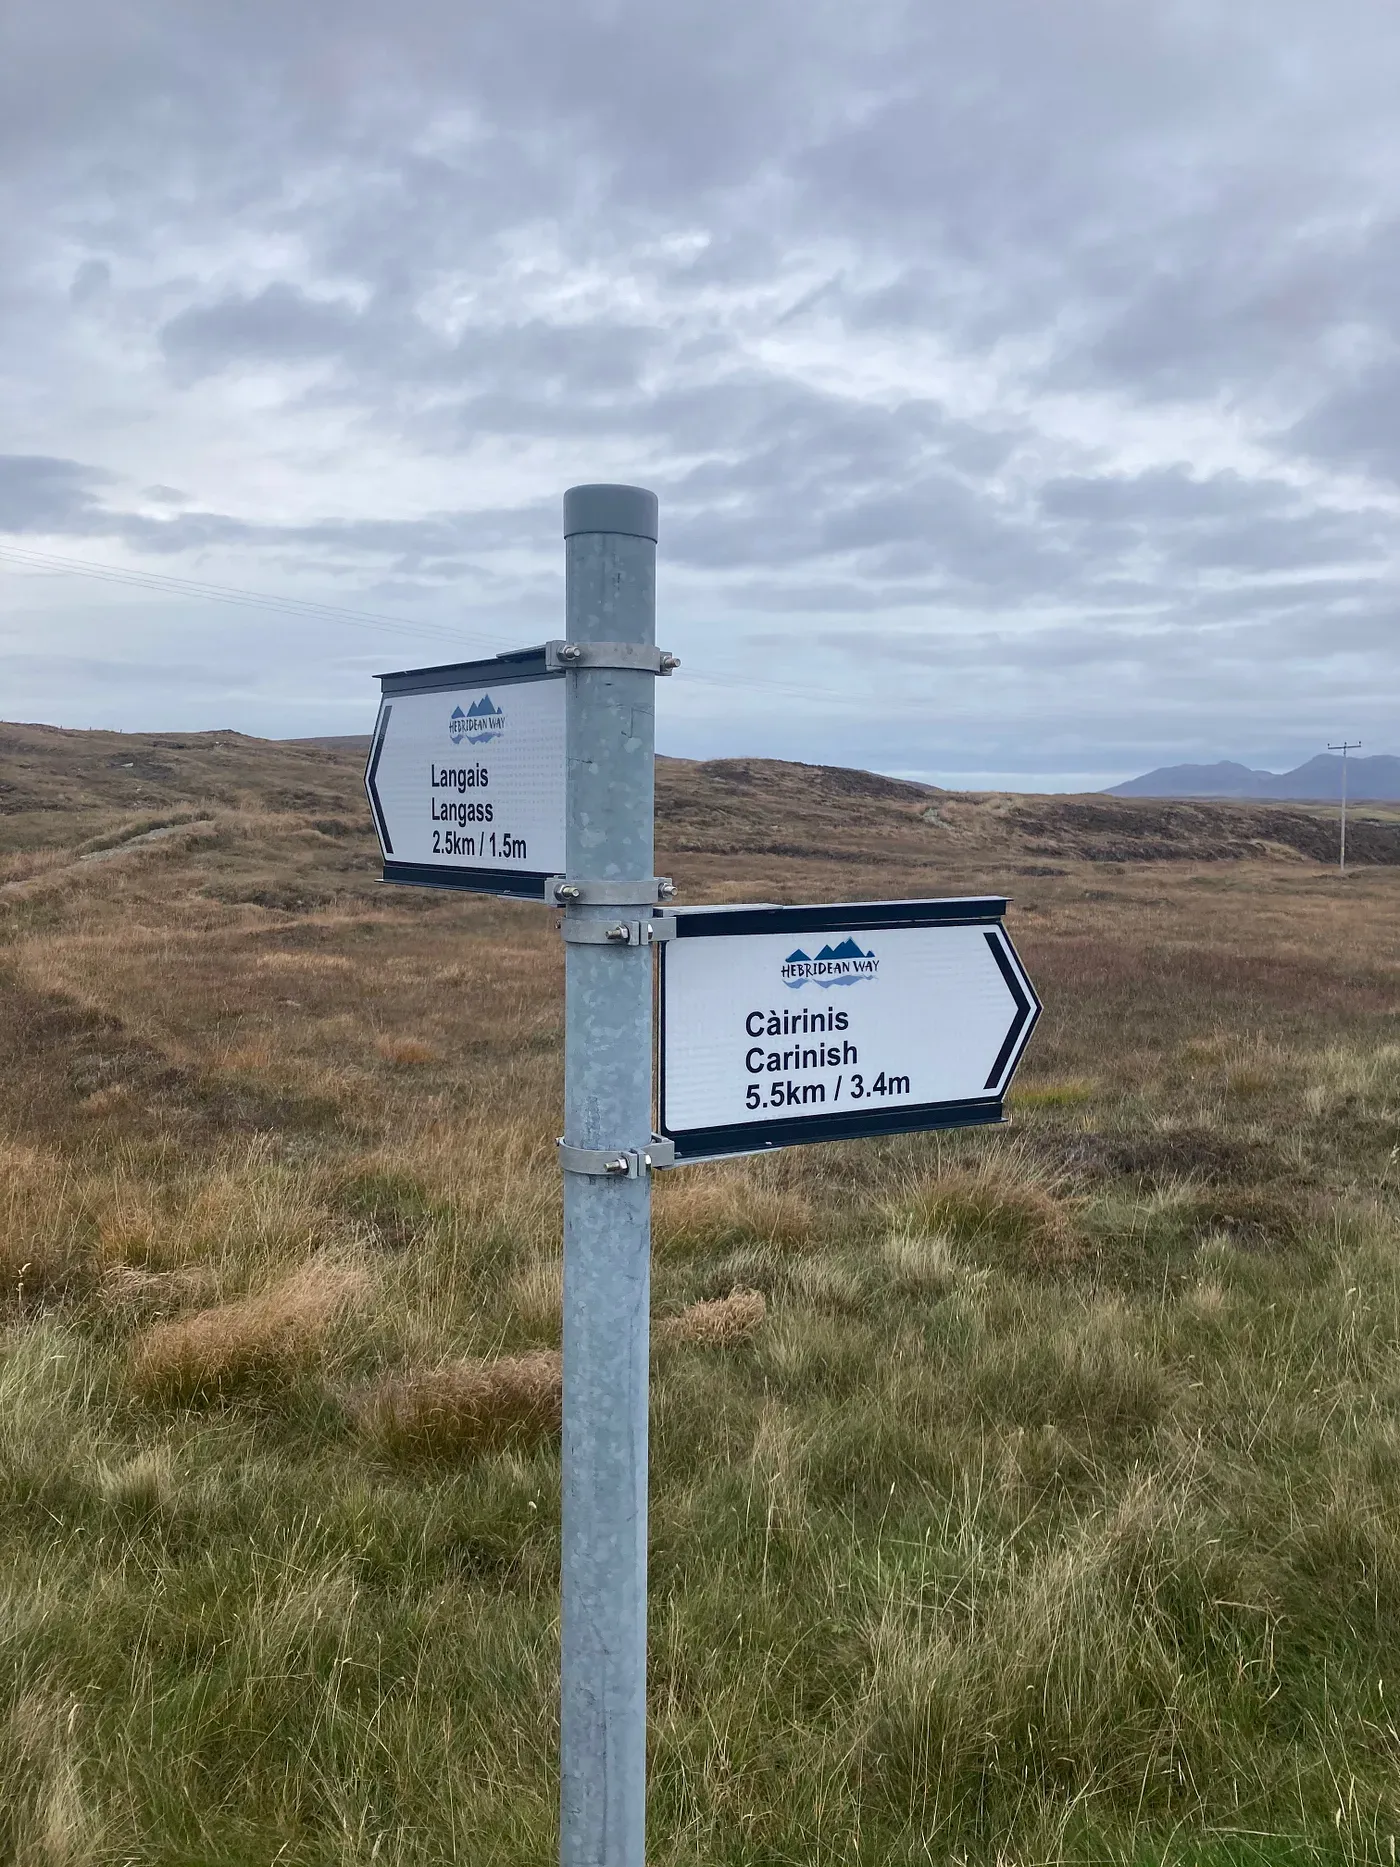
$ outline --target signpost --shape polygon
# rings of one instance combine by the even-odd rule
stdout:
[[[993,1123],[1041,1008],[1002,925],[1003,899],[863,903],[821,906],[670,909],[671,882],[653,875],[654,680],[679,664],[655,646],[656,495],[627,485],[572,487],[564,497],[566,638],[486,661],[386,674],[365,778],[388,881],[520,897],[560,907],[565,953],[564,1273],[561,1612],[561,1860],[564,1867],[644,1867],[650,1173],[657,1167],[814,1141]],[[654,948],[661,952],[659,1132],[652,1133]]]
[[[1040,1013],[1039,1002],[1001,923],[1006,901],[991,898],[804,906],[676,910],[676,938],[661,948],[659,1131],[675,1145],[677,1163],[814,1141],[996,1123],[1003,1119],[1003,1095]]]
[[[381,675],[382,698],[366,772],[366,785],[384,857],[384,880],[543,899],[546,879],[563,870],[565,852],[564,668],[546,646],[491,660]]]

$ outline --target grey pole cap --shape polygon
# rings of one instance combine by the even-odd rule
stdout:
[[[655,542],[658,536],[658,500],[656,494],[644,488],[612,484],[587,484],[567,489],[563,502],[563,529],[565,538],[580,533],[613,533],[642,537]]]

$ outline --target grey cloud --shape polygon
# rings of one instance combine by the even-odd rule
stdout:
[[[1246,525],[1223,524],[1201,528],[1173,543],[1164,544],[1163,555],[1176,565],[1203,570],[1229,570],[1271,578],[1290,572],[1307,572],[1340,564],[1386,569],[1392,548],[1381,516],[1301,511],[1290,516],[1258,519]]]
[[[1235,471],[1197,477],[1175,466],[1131,477],[1116,475],[1062,477],[1045,483],[1040,490],[1040,509],[1101,564],[1145,549],[1167,566],[1198,570],[1225,569],[1275,575],[1345,563],[1385,566],[1392,552],[1389,523],[1381,512],[1318,506],[1281,480],[1247,479]]]
[[[1240,618],[1221,624],[1178,614],[1153,620],[1101,618],[1092,623],[1051,623],[1007,629],[933,627],[917,631],[883,629],[877,624],[858,630],[821,628],[812,635],[813,647],[913,666],[971,671],[999,681],[1041,680],[1048,674],[1112,673],[1116,682],[1150,683],[1179,682],[1186,691],[1199,684],[1200,669],[1208,666],[1216,679],[1226,666],[1239,672],[1257,670],[1265,654],[1323,663],[1337,658],[1335,622],[1323,606],[1303,615]],[[1381,666],[1394,646],[1381,626],[1354,636],[1347,648]]]
[[[559,533],[560,510],[556,500],[530,506],[432,514],[416,520],[367,520],[333,521],[280,528],[278,542],[322,548],[336,555],[358,555],[387,558],[399,575],[413,571],[441,575],[484,554],[551,545]]]
[[[1298,501],[1295,493],[1280,481],[1247,480],[1234,471],[1198,478],[1181,465],[1151,470],[1131,477],[1123,475],[1066,476],[1046,481],[1039,495],[1043,510],[1053,518],[1136,523],[1213,521],[1227,514],[1235,517],[1278,514]]]
[[[21,455],[0,455],[0,531],[15,533],[65,532],[82,529],[97,509],[92,490],[109,476],[68,459]]]
[[[917,576],[953,577],[995,582],[1055,575],[1052,556],[986,486],[987,469],[1004,462],[1013,444],[1009,436],[975,430],[929,399],[910,399],[893,408],[873,408],[852,399],[758,378],[659,404],[655,415],[669,427],[672,446],[704,449],[711,457],[670,484],[668,494],[677,516],[668,523],[668,548],[687,563],[718,565],[802,564],[815,558],[858,554],[871,579]]]
[[[317,560],[330,564],[359,560],[386,560],[395,572],[440,576],[469,563],[475,555],[536,544],[557,531],[557,506],[433,514],[410,520],[333,520],[296,524],[255,523],[229,515],[195,510],[164,520],[108,509],[93,512],[83,528],[88,535],[117,537],[129,545],[164,557],[228,546],[246,546],[290,556],[314,554]]]
[[[208,306],[190,306],[165,324],[159,336],[166,355],[189,373],[200,373],[242,361],[300,362],[343,350],[353,334],[357,321],[353,309],[341,303],[314,300],[286,283],[274,282],[253,296],[230,295]]]
[[[1394,355],[1354,380],[1337,386],[1288,433],[1287,440],[1312,456],[1369,472],[1393,483],[1400,479],[1400,355]]]
[[[80,263],[69,286],[69,298],[74,305],[81,306],[102,295],[111,284],[111,266],[103,259],[89,258]]]
[[[35,456],[0,455],[0,532],[112,539],[165,558],[226,546],[254,546],[283,551],[303,546],[338,559],[388,559],[399,572],[448,568],[477,554],[536,546],[553,537],[558,523],[558,502],[460,512],[438,512],[407,520],[357,519],[296,523],[257,522],[214,511],[192,509],[154,518],[96,498],[93,489],[110,485],[113,476],[79,462]],[[184,505],[185,496],[168,487],[145,488],[145,498],[167,505]]]
[[[429,328],[398,293],[380,293],[361,310],[343,299],[315,299],[287,281],[276,281],[253,295],[229,294],[213,302],[187,307],[161,328],[161,347],[180,378],[187,380],[248,365],[321,363],[339,371],[333,387],[312,392],[312,399],[337,400],[379,395],[387,403],[408,387],[457,392],[458,428],[511,432],[553,431],[566,419],[591,423],[616,406],[621,422],[632,427],[644,418],[641,375],[663,344],[659,333],[644,326],[610,321],[552,323],[539,318],[502,322],[476,317],[450,339]]]
[[[32,691],[51,697],[74,692],[97,696],[105,693],[148,692],[172,683],[178,686],[207,683],[209,670],[192,663],[147,663],[129,658],[70,657],[18,654],[0,656],[0,672],[8,693]]]

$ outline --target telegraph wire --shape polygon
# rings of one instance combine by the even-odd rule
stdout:
[[[483,649],[492,654],[503,652],[497,640],[478,633],[371,611],[287,596],[281,596],[148,570],[108,565],[0,543],[0,562],[53,575],[81,575],[159,594],[185,597],[352,626],[413,636],[425,636]],[[685,668],[686,683],[735,691],[739,688],[828,704],[841,697],[832,688],[821,689],[745,674],[730,675]]]
[[[0,544],[0,561],[52,574],[83,575],[157,593],[202,599],[375,629],[436,636],[449,640],[493,646],[486,637],[438,624],[412,622],[406,618],[289,596],[280,596],[142,569],[130,569]]]

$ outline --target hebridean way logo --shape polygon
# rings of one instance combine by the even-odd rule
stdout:
[[[494,705],[489,695],[484,695],[464,712],[460,705],[455,708],[448,722],[449,735],[454,746],[459,746],[464,740],[472,744],[483,743],[502,734],[506,721],[504,713]]]
[[[809,957],[800,949],[795,950],[781,966],[780,973],[784,983],[791,989],[799,989],[810,980],[825,989],[837,985],[848,986],[873,977],[877,972],[879,962],[871,952],[864,952],[849,936],[834,948],[825,944],[815,957]]]

